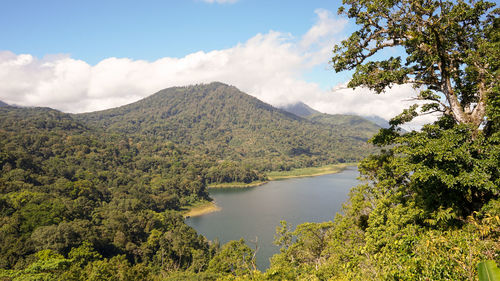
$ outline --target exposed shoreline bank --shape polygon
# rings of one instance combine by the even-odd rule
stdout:
[[[215,202],[211,201],[205,201],[197,204],[191,207],[183,214],[184,218],[200,216],[203,215],[219,211],[221,210],[221,208],[217,206]]]
[[[254,187],[262,185],[267,183],[270,181],[253,181],[255,182],[246,183],[236,182],[217,184],[212,184],[207,186],[208,189],[227,188],[241,188]]]
[[[347,168],[353,166],[357,166],[358,163],[343,163],[341,164],[333,164],[319,167],[303,168],[296,169],[289,171],[272,172],[268,173],[268,179],[271,181],[281,180],[295,178],[311,177],[337,173],[341,172]]]
[[[243,188],[260,186],[272,181],[296,178],[311,177],[337,173],[341,172],[348,167],[357,166],[358,163],[343,163],[341,164],[332,164],[319,167],[300,168],[287,171],[280,171],[270,172],[267,174],[268,180],[264,181],[256,181],[249,183],[233,182],[229,183],[215,184],[209,185],[206,187],[210,189],[215,188]]]

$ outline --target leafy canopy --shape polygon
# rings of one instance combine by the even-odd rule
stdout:
[[[363,86],[380,93],[395,84],[411,84],[420,90],[417,99],[429,102],[421,108],[423,113],[441,112],[452,117],[457,123],[470,124],[476,131],[485,119],[487,100],[498,95],[499,65],[500,54],[498,9],[492,9],[496,4],[485,1],[400,0],[385,0],[379,1],[359,0],[344,0],[345,7],[339,8],[339,13],[355,19],[359,29],[348,38],[335,47],[332,62],[335,71],[355,70],[348,87]],[[376,56],[381,50],[395,47],[404,49],[406,56],[389,57],[378,61]],[[412,107],[404,117],[394,121],[396,125],[409,121],[417,115],[417,107]]]

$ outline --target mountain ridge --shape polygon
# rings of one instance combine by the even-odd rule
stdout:
[[[76,118],[109,131],[123,133],[143,137],[152,137],[195,148],[200,152],[226,160],[240,161],[255,166],[260,170],[284,169],[344,162],[356,162],[373,149],[366,142],[366,133],[353,131],[346,135],[345,128],[340,129],[328,124],[320,124],[267,104],[231,86],[218,82],[213,83],[188,86],[167,88],[139,101],[113,109],[75,115]],[[375,134],[375,129],[369,134]]]

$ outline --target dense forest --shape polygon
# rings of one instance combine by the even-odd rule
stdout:
[[[106,280],[110,278],[142,280],[167,277],[173,274],[194,274],[200,272],[213,279],[235,270],[230,260],[246,257],[236,270],[247,275],[255,269],[252,251],[242,240],[220,247],[217,241],[210,242],[183,223],[182,212],[198,202],[209,200],[206,184],[228,182],[249,182],[265,179],[265,171],[357,160],[360,156],[352,153],[365,154],[374,149],[357,139],[365,133],[352,129],[353,137],[333,126],[318,124],[272,107],[221,83],[212,84],[168,89],[140,102],[119,109],[81,115],[66,114],[49,108],[27,108],[4,106],[0,108],[0,220],[0,277],[18,280]],[[173,120],[164,118],[176,110],[181,111]],[[321,154],[331,149],[330,158]],[[205,104],[194,102],[206,98]],[[191,109],[188,105],[205,107]],[[301,129],[294,134],[293,127]]]
[[[395,84],[413,84],[422,103],[413,105],[391,120],[389,128],[383,128],[365,144],[374,125],[358,118],[323,115],[313,112],[305,118],[274,108],[221,83],[167,89],[141,101],[115,109],[78,115],[67,114],[47,108],[0,107],[0,279],[5,280],[477,280],[486,271],[493,273],[500,262],[500,37],[500,22],[495,4],[483,1],[365,1],[345,0],[339,13],[355,20],[358,30],[334,47],[332,65],[336,71],[354,71],[348,87],[366,87],[379,94]],[[194,203],[209,199],[205,190],[208,183],[265,179],[265,172],[347,161],[356,161],[367,152],[373,153],[360,162],[359,169],[364,183],[353,188],[343,209],[332,221],[291,226],[285,220],[276,229],[276,244],[281,247],[280,253],[272,257],[270,267],[265,273],[255,269],[255,251],[242,240],[221,245],[216,241],[208,241],[184,223],[181,212]],[[420,115],[439,112],[437,120],[416,131],[404,132],[399,127]],[[407,53],[405,57],[378,58],[377,52],[388,47],[399,47]]]
[[[412,84],[418,92],[416,99],[425,102],[413,105],[391,120],[388,128],[383,129],[370,141],[383,149],[361,161],[359,168],[365,183],[353,188],[341,214],[337,214],[332,222],[301,224],[294,229],[284,221],[277,229],[276,241],[281,247],[281,253],[272,258],[271,267],[263,278],[281,280],[479,280],[500,280],[500,271],[496,265],[500,264],[500,103],[499,71],[500,29],[499,11],[494,3],[482,1],[364,1],[345,0],[339,13],[355,20],[359,28],[351,36],[334,47],[334,55],[331,62],[336,71],[354,70],[349,87],[367,87],[380,95],[394,84]],[[419,116],[439,112],[437,121],[424,126],[420,131],[404,132],[397,127]],[[377,57],[383,49],[399,47],[407,53],[404,57]]]
[[[365,141],[377,132],[377,126],[363,128],[353,127],[349,124],[351,116],[346,116],[334,126],[327,124],[320,124],[276,108],[223,83],[214,82],[210,84],[166,89],[137,102],[117,108],[102,111],[76,115],[75,118],[94,126],[105,128],[106,132],[125,134],[136,139],[148,139],[161,142],[167,140],[191,150],[197,155],[204,155],[211,158],[241,163],[260,172],[282,170],[346,162],[357,162],[369,153],[376,150]]]
[[[200,200],[208,199],[204,184],[200,177],[201,164],[184,159],[184,154],[171,143],[133,143],[130,139],[115,135],[104,135],[75,120],[70,115],[46,108],[24,108],[2,107],[0,111],[0,162],[2,169],[0,180],[1,195],[0,200],[1,227],[0,232],[0,267],[4,269],[22,269],[6,275],[23,279],[52,279],[64,270],[61,281],[73,279],[93,280],[93,275],[104,266],[153,263],[159,266],[158,260],[167,268],[188,269],[193,263],[193,259],[207,260],[214,250],[205,239],[185,225],[179,211],[181,207]],[[80,271],[88,264],[87,272]]]

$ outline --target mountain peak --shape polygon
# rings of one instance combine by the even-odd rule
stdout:
[[[75,115],[79,119],[109,131],[159,139],[199,149],[201,153],[224,159],[238,160],[249,159],[260,159],[256,162],[263,169],[274,169],[274,165],[287,165],[294,162],[294,157],[307,157],[312,165],[346,161],[349,162],[356,161],[372,148],[363,143],[366,138],[364,132],[351,131],[347,133],[344,128],[314,122],[274,107],[229,85],[219,82],[191,86],[167,88],[137,102],[117,108],[102,111]],[[338,157],[340,150],[344,157]]]
[[[302,117],[308,117],[315,114],[319,114],[322,113],[310,107],[306,104],[300,101],[295,103],[283,106],[280,106],[279,108],[296,115]]]

